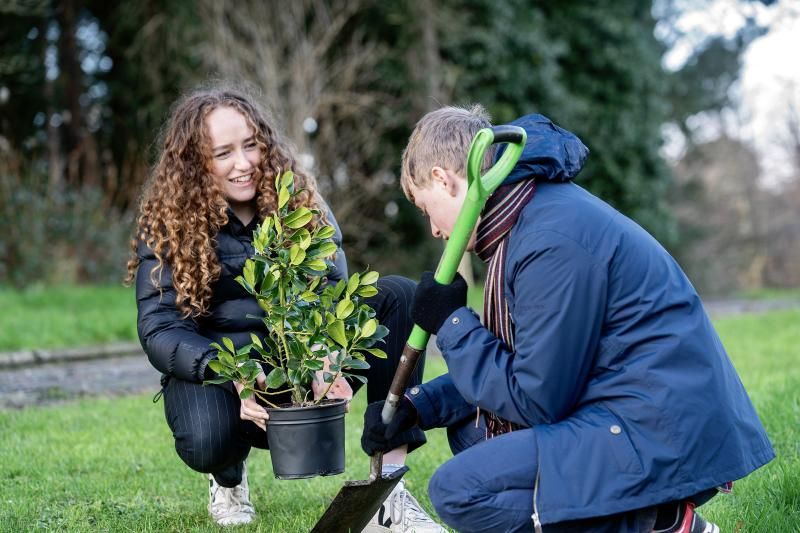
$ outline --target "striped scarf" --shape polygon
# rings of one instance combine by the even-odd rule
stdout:
[[[508,235],[523,209],[533,197],[535,192],[535,181],[531,179],[499,187],[488,200],[482,213],[482,218],[477,230],[475,252],[488,266],[484,291],[484,325],[493,333],[513,352],[514,348],[514,326],[507,302],[503,294]],[[487,439],[516,429],[516,425],[502,419],[493,413],[486,413]]]

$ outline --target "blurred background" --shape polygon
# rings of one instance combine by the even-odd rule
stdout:
[[[122,2],[63,0],[0,0],[0,287],[120,283],[124,273],[138,197],[155,154],[154,141],[173,101],[184,91],[215,78],[239,81],[257,87],[283,133],[296,145],[302,164],[313,170],[344,231],[351,270],[369,265],[383,273],[402,273],[413,277],[435,265],[442,246],[432,241],[425,221],[402,195],[398,182],[400,155],[414,122],[425,112],[444,104],[483,103],[498,124],[535,111],[578,134],[592,151],[578,182],[647,228],[677,258],[703,295],[727,295],[751,289],[800,287],[800,63],[794,57],[800,48],[800,2],[728,0],[622,0],[609,1],[437,0],[294,0],[290,2],[250,0],[129,0]]]

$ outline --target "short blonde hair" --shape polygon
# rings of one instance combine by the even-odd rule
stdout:
[[[466,158],[473,138],[479,130],[491,126],[489,113],[480,105],[475,104],[468,107],[447,106],[425,114],[416,124],[402,157],[401,178],[401,185],[407,198],[413,202],[414,198],[410,188],[411,183],[418,188],[427,187],[431,181],[431,169],[437,165],[466,178]],[[487,168],[492,162],[495,150],[492,146],[487,152],[483,167]]]

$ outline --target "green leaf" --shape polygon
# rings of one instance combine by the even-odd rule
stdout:
[[[255,262],[248,258],[245,262],[243,269],[243,274],[244,278],[251,287],[255,287]]]
[[[387,359],[387,354],[383,350],[376,348],[371,348],[365,350],[374,356],[381,359]]]
[[[253,245],[256,255],[260,255],[264,254],[265,246],[262,239],[254,231]]]
[[[279,368],[274,368],[268,375],[266,380],[266,384],[267,388],[272,389],[276,389],[282,385],[286,382],[287,377],[283,369]]]
[[[343,347],[347,347],[347,339],[345,333],[345,329],[344,324],[342,320],[336,320],[327,326],[327,332],[332,339],[338,344]]]
[[[261,224],[259,227],[259,232],[261,237],[265,239],[265,244],[269,244],[269,232],[271,228],[273,220],[268,216]]]
[[[355,379],[357,380],[364,384],[368,383],[367,382],[367,378],[363,376],[355,374],[348,374],[350,373],[344,375],[349,378]]]
[[[224,377],[219,377],[209,380],[204,380],[203,383],[204,385],[219,384],[223,384],[232,381],[228,378]]]
[[[342,294],[343,293],[345,288],[346,288],[346,282],[343,280],[339,280],[334,289],[333,294],[334,299],[338,299]]]
[[[370,271],[365,273],[361,277],[360,284],[363,286],[370,285],[374,284],[379,278],[379,273],[375,271]]]
[[[291,196],[291,195],[287,187],[281,185],[280,191],[278,197],[278,209],[282,209],[288,202]]]
[[[317,237],[321,239],[326,239],[330,238],[334,236],[336,232],[334,226],[322,226],[317,232]]]
[[[276,232],[278,236],[281,236],[283,232],[283,228],[281,224],[280,220],[277,214],[273,215],[273,220],[275,227]]]
[[[314,271],[323,272],[327,271],[327,264],[323,260],[319,259],[311,259],[302,264],[306,267]]]
[[[218,351],[225,351],[223,347],[219,344],[216,342],[211,342],[210,345],[210,347],[214,348]]]
[[[243,276],[236,276],[235,281],[241,285],[249,294],[255,294],[255,291],[256,292],[254,288],[251,284],[247,282]]]
[[[299,296],[302,300],[307,302],[312,303],[318,300],[318,298],[317,294],[312,291],[305,291]]]
[[[313,314],[313,318],[315,326],[318,328],[322,325],[323,321],[323,317],[322,316],[318,311],[314,311]]]
[[[212,370],[217,373],[219,373],[223,370],[223,366],[219,361],[215,359],[212,359],[208,361],[208,367]]]
[[[306,253],[298,244],[294,244],[290,249],[290,263],[293,265],[298,265],[302,263],[305,259]]]
[[[240,392],[239,396],[242,400],[250,398],[253,394],[253,390],[250,388],[245,388]]]
[[[309,231],[305,228],[301,228],[294,232],[291,238],[292,242],[298,243],[302,249],[307,250],[311,243],[311,235]]]
[[[224,367],[233,368],[236,366],[236,362],[231,354],[223,351],[218,354],[218,359]]]
[[[362,286],[357,290],[355,294],[359,296],[366,297],[371,297],[378,294],[378,289],[373,286]]]
[[[306,249],[310,246],[312,241],[311,234],[304,228],[298,231],[301,231],[306,233],[302,234],[301,239],[299,243],[301,247],[301,248]]]
[[[313,252],[309,252],[309,256],[315,258],[326,258],[330,256],[335,253],[338,249],[335,243],[329,242],[324,242],[317,247]]]
[[[263,345],[260,338],[256,335],[254,333],[250,333],[251,340],[253,344],[259,348],[263,349]]]
[[[245,360],[248,357],[253,347],[253,344],[251,343],[240,348],[236,353],[237,356],[245,356]]]
[[[378,323],[376,319],[372,318],[365,322],[362,327],[361,335],[365,337],[369,337],[376,332]]]
[[[349,279],[347,283],[346,291],[348,295],[352,295],[352,294],[359,286],[360,275],[358,273],[354,273]]]
[[[345,367],[351,369],[369,369],[370,365],[367,362],[360,359],[353,358],[349,358],[343,365]]]
[[[285,225],[293,229],[301,228],[307,224],[312,219],[313,215],[311,211],[304,207],[300,207],[285,217],[284,222]]]
[[[289,170],[288,170],[283,173],[283,175],[281,179],[281,184],[283,187],[287,187],[287,188],[294,183],[294,175],[293,171]]]
[[[344,319],[351,315],[355,308],[355,306],[350,299],[344,299],[339,302],[336,307],[336,317],[339,319]]]
[[[379,340],[384,338],[389,333],[389,329],[383,325],[379,325],[377,328],[376,332],[371,336],[371,339],[375,340]]]
[[[223,343],[227,349],[230,353],[234,353],[235,352],[235,348],[233,343],[230,338],[226,337],[223,338]]]
[[[277,278],[273,272],[267,272],[265,275],[261,285],[261,292],[269,291],[275,284]]]
[[[324,367],[324,363],[322,360],[318,359],[309,359],[311,360],[307,360],[305,364],[308,369],[315,371],[322,370]]]

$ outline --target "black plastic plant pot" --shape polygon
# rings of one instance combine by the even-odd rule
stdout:
[[[267,429],[268,444],[275,477],[279,479],[297,479],[340,474],[345,470],[345,423],[346,402],[342,400],[332,400],[314,406],[298,407],[266,408],[270,416]]]

